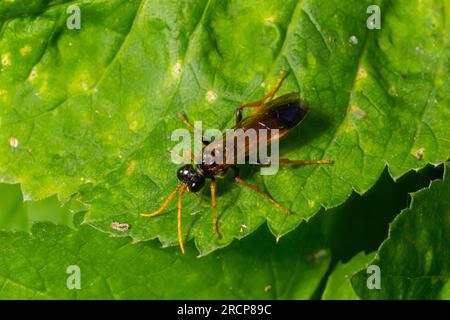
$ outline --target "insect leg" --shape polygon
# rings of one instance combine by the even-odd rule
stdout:
[[[283,159],[279,159],[278,162],[280,164],[288,164],[299,165],[318,164],[332,164],[335,162],[332,160],[297,160]],[[258,165],[270,165],[271,163],[270,159],[265,160],[267,161],[261,162],[262,161],[258,160]]]
[[[236,182],[246,187],[251,189],[256,192],[260,194],[278,208],[286,212],[290,212],[288,208],[284,207],[268,195],[260,190],[259,188],[248,183],[242,180],[239,176],[239,172],[237,167],[233,165],[232,169],[233,168],[235,176],[235,182]]]
[[[211,181],[210,187],[212,203],[211,204],[213,211],[213,231],[216,238],[219,239],[220,236],[219,235],[217,224],[216,205],[216,199],[215,195],[216,187],[216,182],[214,178],[212,176]]]
[[[285,70],[286,69],[282,68],[278,76],[277,81],[271,91],[258,100],[253,102],[248,103],[240,106],[236,111],[236,124],[242,120],[242,111],[244,108],[253,107],[259,107],[250,114],[258,113],[257,112],[265,106],[264,101],[272,98],[279,87],[282,81],[285,74]]]
[[[239,107],[241,108],[254,107],[261,106],[265,100],[270,99],[272,98],[277,90],[281,84],[282,81],[285,74],[285,70],[286,69],[282,68],[279,73],[277,80],[277,81],[271,91],[258,100],[253,102],[248,103],[241,106]]]
[[[178,116],[186,125],[191,131],[195,133],[196,130],[195,129],[192,125],[183,114],[179,113],[178,112]],[[202,139],[202,143],[205,145],[208,145],[210,142],[203,139],[203,137],[201,134]]]
[[[279,163],[282,164],[304,165],[313,164],[332,164],[335,162],[332,160],[297,160],[283,159],[279,159]]]
[[[181,216],[182,202],[182,197],[186,190],[187,190],[187,186],[185,185],[184,185],[180,193],[178,201],[178,206],[177,223],[178,239],[181,251],[184,256],[185,253],[182,236]]]

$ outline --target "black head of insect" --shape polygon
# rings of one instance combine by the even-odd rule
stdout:
[[[195,169],[191,164],[187,164],[189,165],[185,165],[178,169],[177,174],[178,179],[185,184],[186,184],[191,192],[196,192],[200,190],[205,184],[205,178],[204,174]]]

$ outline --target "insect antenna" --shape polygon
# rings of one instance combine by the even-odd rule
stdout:
[[[184,184],[183,182],[180,182],[176,188],[168,197],[161,207],[157,210],[153,212],[149,213],[141,213],[141,216],[150,217],[158,215],[166,208],[170,201],[174,198],[176,194],[179,190]]]

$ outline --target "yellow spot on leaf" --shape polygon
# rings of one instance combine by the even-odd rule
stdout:
[[[268,17],[265,19],[265,21],[266,23],[273,24],[275,20],[276,19],[272,16]]]
[[[126,175],[129,176],[135,171],[137,162],[135,161],[137,160],[132,160],[129,165],[126,171]]]
[[[347,119],[346,119],[344,123],[343,124],[343,131],[347,133],[352,133],[356,130],[355,129],[352,122]]]
[[[422,148],[418,149],[415,153],[415,156],[418,161],[419,159],[419,161],[423,159],[425,150],[424,148]]]
[[[36,69],[35,67],[33,68],[32,69],[28,78],[28,80],[32,82],[33,80],[37,78],[38,74]]]
[[[270,292],[272,290],[272,286],[270,285],[268,285],[264,287],[264,292]]]
[[[208,92],[207,90],[206,96],[206,100],[211,103],[215,102],[217,99],[217,93],[216,93],[213,91],[209,90]]]
[[[177,76],[181,74],[182,72],[182,63],[183,62],[179,61],[173,66],[172,72]]]
[[[129,125],[129,128],[134,131],[138,128],[139,124],[137,120],[132,121]]]
[[[16,148],[19,146],[19,140],[17,138],[13,137],[12,136],[9,140],[9,143],[11,147],[15,149]]]
[[[31,52],[32,51],[32,47],[29,45],[27,45],[23,47],[20,50],[20,52],[23,56]]]
[[[392,96],[398,96],[398,94],[396,90],[396,87],[393,85],[391,85],[388,90],[388,93]]]
[[[3,53],[1,59],[2,65],[6,66],[10,66],[11,64],[10,53],[5,53],[4,55]]]
[[[362,66],[360,67],[359,68],[357,72],[357,80],[359,80],[366,79],[367,77],[367,73],[366,69]]]
[[[355,118],[359,120],[360,119],[364,118],[366,116],[366,112],[357,105],[351,105],[349,109],[349,112],[354,115]]]

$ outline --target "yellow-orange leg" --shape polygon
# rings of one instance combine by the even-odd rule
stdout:
[[[242,119],[242,109],[250,107],[259,107],[250,113],[255,114],[256,113],[266,106],[263,102],[268,99],[272,98],[279,87],[280,86],[285,74],[285,70],[286,69],[282,68],[279,73],[277,80],[277,81],[271,91],[258,100],[253,102],[247,103],[243,105],[242,105],[237,109],[236,116],[236,123],[240,122]]]
[[[260,106],[266,100],[273,97],[275,93],[279,87],[280,86],[285,74],[285,70],[286,69],[282,68],[279,73],[277,80],[277,81],[271,91],[258,100],[253,102],[247,103],[239,107],[242,108],[253,107]]]
[[[211,198],[212,202],[211,204],[213,211],[213,231],[216,238],[219,239],[220,236],[218,230],[217,223],[216,204],[216,198],[215,194],[216,190],[216,181],[213,179],[211,179],[210,188],[211,194]]]
[[[172,192],[163,204],[159,209],[153,212],[149,213],[141,213],[141,216],[150,217],[152,217],[158,215],[166,208],[169,203],[174,197],[179,190],[183,185],[183,182],[180,182],[176,188],[175,191]]]
[[[181,190],[178,201],[178,206],[177,223],[178,239],[181,251],[184,256],[185,252],[183,243],[182,228],[181,220],[182,198],[182,197],[185,192],[186,192],[187,188],[187,187],[185,184]]]
[[[178,116],[186,125],[187,126],[194,132],[195,130],[194,128],[189,122],[186,118],[185,116],[180,113],[178,113]]]
[[[279,163],[282,164],[289,164],[300,165],[319,164],[332,164],[335,162],[332,160],[295,160],[283,159],[279,159]]]
[[[268,200],[278,208],[286,212],[289,212],[289,209],[285,207],[284,207],[268,195],[263,192],[258,188],[255,186],[251,185],[244,181],[240,178],[239,177],[235,177],[235,182],[236,182],[255,191],[260,194]]]

